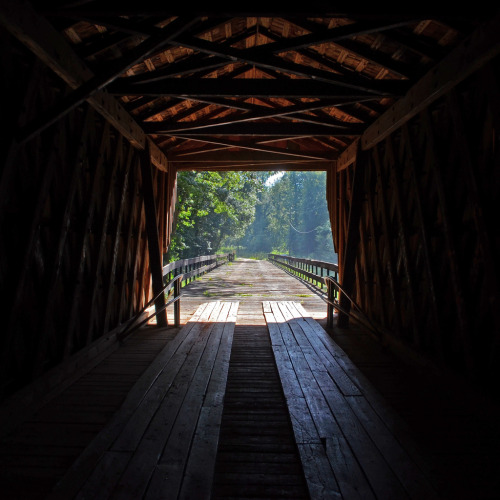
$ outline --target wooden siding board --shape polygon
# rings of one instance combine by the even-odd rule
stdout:
[[[436,296],[436,287],[435,280],[430,259],[429,242],[429,230],[423,213],[422,204],[421,182],[416,171],[415,160],[413,152],[413,145],[410,136],[408,125],[402,126],[402,140],[407,153],[406,165],[410,171],[410,175],[412,187],[414,193],[419,235],[422,246],[423,252],[424,265],[427,276],[427,292],[431,308],[434,335],[432,341],[439,356],[442,356],[442,338],[441,328],[438,315],[438,306]]]
[[[469,373],[473,368],[472,354],[470,350],[469,333],[469,321],[467,317],[465,305],[465,297],[462,282],[459,277],[459,266],[457,260],[457,252],[453,230],[450,220],[450,209],[447,192],[445,187],[439,157],[436,148],[432,122],[429,109],[421,113],[426,141],[425,160],[426,165],[431,171],[439,202],[439,209],[448,259],[447,258],[449,268],[458,323],[458,333],[462,347],[462,355],[466,365],[466,369]]]
[[[404,278],[406,292],[408,296],[407,303],[410,317],[409,320],[412,326],[414,344],[418,349],[421,344],[421,335],[419,329],[419,321],[417,315],[415,301],[415,280],[414,271],[410,256],[409,243],[409,223],[406,214],[406,206],[404,202],[408,203],[408,199],[402,200],[401,172],[402,168],[396,161],[392,135],[385,139],[387,169],[389,170],[389,176],[392,177],[392,184],[393,188],[391,197],[394,201],[398,229],[399,243],[403,264],[405,279]]]

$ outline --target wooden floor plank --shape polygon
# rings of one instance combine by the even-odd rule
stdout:
[[[363,422],[383,422],[384,427],[379,427],[379,432],[385,432],[387,428],[390,433],[404,449],[419,470],[420,470],[418,483],[423,483],[428,490],[426,496],[433,499],[436,493],[430,486],[425,476],[430,477],[430,470],[428,461],[421,454],[414,440],[410,435],[409,429],[384,400],[380,394],[340,348],[315,320],[311,318],[300,304],[294,304],[294,308],[308,326],[301,324],[307,332],[317,352],[321,351],[323,345],[325,356],[331,363],[334,359],[340,369],[331,374],[348,403],[357,401],[359,405],[363,404],[364,412],[370,412],[368,420],[360,408],[356,413],[358,418]],[[349,390],[350,385],[363,388],[363,398],[348,397],[362,394],[357,390]],[[418,499],[419,495],[418,489],[414,494]],[[371,429],[366,429],[372,436]],[[414,488],[409,487],[410,492]],[[396,463],[395,467],[401,465]],[[339,378],[342,382],[338,383]]]
[[[212,459],[212,464],[216,452],[222,405],[238,303],[216,301],[202,306],[170,345],[159,357],[162,364],[158,361],[148,380],[142,380],[138,386],[147,393],[139,395],[140,401],[129,405],[125,414],[127,420],[119,419],[122,424],[119,433],[108,440],[108,448],[101,456],[79,492],[81,498],[97,496],[104,498],[177,498],[183,479],[185,468],[192,471],[193,467]],[[211,484],[213,474],[208,467],[205,476],[200,479],[200,485]],[[198,445],[205,440],[205,448],[200,446],[189,461],[193,438]],[[204,449],[208,452],[205,456],[199,454]]]
[[[176,346],[169,349],[169,357],[165,356],[165,362],[161,372],[155,380],[154,385],[148,388],[140,404],[136,409],[133,415],[129,417],[126,424],[113,444],[112,449],[116,451],[135,451],[152,419],[158,410],[158,406],[162,402],[176,380],[179,387],[191,373],[188,366],[186,370],[179,375],[180,371],[192,350],[192,341],[197,338],[212,326],[207,322],[217,303],[211,303],[195,320],[188,322],[185,336],[181,330],[181,340]],[[198,352],[201,356],[203,345],[198,345]],[[199,358],[192,357],[189,361],[194,362]],[[177,393],[171,392],[170,398]],[[184,380],[179,380],[183,374]]]
[[[295,389],[286,389],[297,396],[300,389],[307,404],[308,411],[302,410],[306,415],[310,414],[318,431],[319,436],[328,447],[328,452],[318,446],[302,448],[303,464],[311,494],[320,495],[322,486],[317,480],[317,476],[311,468],[315,456],[319,462],[314,465],[326,474],[328,469],[320,465],[325,457],[332,460],[330,474],[335,482],[335,491],[347,497],[358,498],[362,495],[388,499],[419,498],[436,498],[436,494],[429,481],[395,437],[377,416],[363,395],[363,387],[354,383],[340,365],[332,366],[334,348],[327,349],[321,336],[327,334],[319,326],[307,321],[304,309],[292,303],[281,301],[273,303],[266,303],[263,307],[274,331],[279,330],[283,344],[274,343],[273,347],[278,365],[283,364],[284,386],[295,385]],[[286,399],[292,414],[298,411],[295,402],[301,398]],[[334,378],[337,374],[342,379],[340,383]],[[292,369],[296,376],[290,377]]]
[[[253,311],[251,315],[242,314],[240,308],[233,342],[216,465],[214,485],[211,498],[215,500],[232,498],[287,499],[296,498],[305,500],[309,498],[297,447],[294,440],[292,427],[271,346],[271,341],[265,323],[260,299],[248,301],[246,311]],[[249,324],[249,315],[253,323]]]
[[[227,325],[232,325],[234,330],[235,316],[230,317],[231,303],[225,303],[213,322],[213,325],[207,345],[204,351],[177,416],[173,427],[159,461],[159,465],[150,482],[145,498],[164,498],[168,496],[177,497],[182,484],[185,467],[188,460],[188,456],[191,451],[193,456],[203,450],[191,450],[191,444],[198,423],[198,419],[211,378],[222,337],[224,331],[228,331]],[[205,463],[205,467],[209,467],[207,461],[208,457],[200,457],[201,461]]]
[[[208,489],[199,485],[208,479],[197,477],[204,456],[212,460],[217,437],[215,484],[211,498],[309,498],[297,444],[304,443],[304,457],[323,456],[307,473],[311,483],[328,460],[343,498],[389,498],[392,486],[383,482],[384,469],[370,465],[369,459],[382,456],[404,491],[402,495],[431,497],[421,476],[407,468],[407,455],[446,500],[465,500],[471,498],[495,498],[500,486],[498,476],[499,411],[463,386],[456,387],[424,367],[403,363],[390,350],[353,323],[348,329],[326,329],[326,304],[323,296],[265,261],[239,259],[202,277],[184,288],[181,303],[182,329],[202,303],[222,301],[240,301],[236,326],[221,416],[219,404],[224,391],[213,391],[213,406],[201,406],[191,448],[185,470],[193,459],[189,481],[182,486],[181,495],[188,499]],[[105,359],[47,404],[16,430],[0,440],[0,495],[3,500],[72,499],[91,474],[102,477],[88,484],[102,483],[101,496],[114,491],[116,475],[104,479],[107,462],[123,462],[110,468],[116,471],[125,470],[132,451],[112,451],[110,447],[128,420],[111,413],[114,407],[132,415],[162,372],[164,366],[181,344],[180,328],[159,329],[148,325],[132,336]],[[301,359],[301,371],[309,364],[316,386],[329,379],[334,381],[330,391],[322,391],[340,433],[321,437],[309,407],[269,302],[281,302],[281,313],[293,316],[291,335],[302,349],[302,355],[293,354],[293,359]],[[293,384],[281,386],[272,345]],[[287,390],[297,411],[290,416],[284,394]],[[332,421],[316,419],[319,428],[332,428]],[[315,482],[319,496],[325,487],[322,480]],[[295,443],[292,420],[300,431]],[[105,454],[101,470],[94,467]],[[383,478],[372,486],[378,472]],[[305,346],[305,338],[311,338],[311,347]],[[174,311],[167,311],[171,325]],[[58,481],[59,487],[49,495]]]
[[[211,311],[207,308],[191,331],[197,334],[189,344],[189,349],[180,351],[179,357],[183,362],[182,366],[176,368],[176,373],[168,377],[172,382],[168,386],[168,390],[159,405],[155,405],[155,412],[146,411],[147,415],[146,419],[145,432],[141,435],[140,439],[134,447],[134,453],[113,493],[113,497],[131,499],[142,498],[154,473],[162,470],[158,466],[158,461],[176,420],[178,412],[194,378],[196,369],[200,361],[214,323],[210,322],[219,312],[222,307],[222,303],[216,302]],[[133,428],[126,428],[123,433],[130,432],[136,435]],[[172,364],[171,362],[167,368],[170,374]]]
[[[204,399],[187,463],[179,499],[184,500],[210,498],[215,468],[216,457],[222,418],[224,397],[226,388],[233,337],[239,303],[237,302],[232,304],[224,325],[220,347],[214,369],[211,375],[207,393]]]

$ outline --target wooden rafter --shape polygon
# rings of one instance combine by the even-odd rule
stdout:
[[[363,90],[353,89],[335,85],[312,79],[287,79],[285,85],[282,80],[270,79],[237,79],[231,80],[211,78],[200,78],[180,79],[174,78],[164,82],[155,82],[140,84],[130,84],[125,80],[116,81],[108,86],[109,92],[115,95],[128,96],[136,95],[145,96],[183,96],[197,99],[201,97],[270,97],[293,98],[348,98],[364,100],[371,98],[382,98],[385,92],[375,93],[370,93]],[[396,96],[405,90],[401,87],[395,92],[385,93],[385,95]]]
[[[210,144],[214,144],[232,148],[238,148],[254,151],[259,151],[276,154],[285,157],[293,157],[320,160],[332,160],[324,152],[318,153],[296,150],[298,151],[276,148],[272,148],[268,146],[263,146],[258,143],[254,143],[217,138],[210,136],[201,136],[197,137],[187,137],[190,139]]]
[[[252,50],[256,53],[278,53],[288,51],[293,51],[328,42],[337,42],[344,39],[371,33],[385,31],[417,22],[419,21],[413,18],[399,20],[391,19],[388,23],[383,21],[377,20],[360,21],[333,28],[323,27],[319,29],[315,29],[312,33],[278,41],[260,46]]]
[[[179,122],[184,117],[179,114],[176,115],[176,122],[157,122],[151,125],[156,126],[159,131],[186,131],[194,129],[209,129],[213,127],[254,121],[269,118],[274,118],[283,117],[307,122],[318,123],[328,125],[327,121],[316,119],[310,115],[302,114],[305,112],[346,103],[346,101],[350,102],[351,100],[337,99],[339,100],[320,100],[315,102],[296,104],[291,106],[268,108],[245,104],[244,107],[254,110],[244,114],[238,115],[231,115],[222,119],[216,120],[207,120],[203,122],[198,121],[194,123],[184,122]],[[228,107],[239,106],[234,101],[227,100],[226,103]],[[336,122],[335,127],[343,124]],[[150,130],[149,128],[150,133],[155,133]],[[343,125],[348,126],[348,124]]]
[[[156,122],[151,124],[145,123],[143,126],[147,133],[158,135],[179,135],[184,137],[201,136],[209,134],[213,135],[234,136],[286,136],[290,137],[297,136],[301,137],[310,136],[330,136],[334,135],[347,136],[358,136],[362,134],[365,127],[358,124],[353,124],[346,122],[328,124],[308,123],[304,121],[299,123],[289,122],[282,123],[262,122],[248,122],[242,123],[238,122],[207,127],[200,127],[186,128],[178,130],[176,125],[173,130],[168,125]]]

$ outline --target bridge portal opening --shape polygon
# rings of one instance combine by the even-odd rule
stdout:
[[[177,172],[177,199],[172,239],[168,252],[164,258],[167,262],[195,256],[235,250],[237,256],[248,258],[266,259],[269,252],[336,263],[337,257],[333,243],[330,218],[326,194],[326,171],[299,170],[261,171],[250,170],[216,171],[185,170]]]

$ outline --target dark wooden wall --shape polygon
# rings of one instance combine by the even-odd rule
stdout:
[[[363,149],[361,140],[357,151],[351,151],[351,161],[337,166],[337,172],[329,172],[328,197],[335,243],[343,266],[343,279],[358,304],[379,329],[381,336],[394,345],[408,347],[432,360],[438,365],[482,384],[489,384],[499,376],[499,344],[500,320],[499,285],[500,225],[498,219],[500,195],[500,126],[499,57],[486,64],[374,144]]]
[[[40,134],[22,144],[17,144],[15,133],[38,117],[70,89],[56,75],[26,49],[2,31],[0,42],[10,49],[1,51],[0,69],[1,101],[0,118],[8,133],[3,133],[0,149],[1,167],[0,190],[0,281],[2,292],[0,307],[1,328],[0,345],[1,394],[4,398],[110,332],[138,311],[150,297],[151,280],[141,162],[147,162],[146,170],[151,167],[160,251],[166,250],[169,237],[175,188],[175,172],[165,172],[151,166],[148,156],[135,147],[88,104],[83,104]]]

